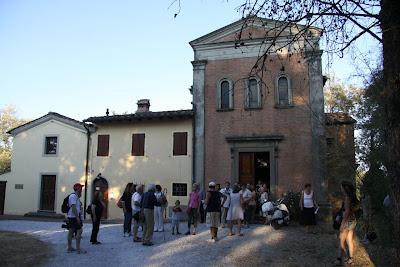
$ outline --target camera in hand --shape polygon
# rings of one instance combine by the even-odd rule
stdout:
[[[67,229],[71,228],[70,225],[69,221],[68,220],[64,220],[65,223],[61,225],[61,228]]]

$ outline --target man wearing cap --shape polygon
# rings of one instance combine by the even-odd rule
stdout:
[[[141,206],[142,206],[144,216],[143,237],[143,243],[141,243],[145,246],[151,246],[153,245],[152,240],[154,228],[154,207],[157,203],[157,200],[154,194],[155,192],[155,185],[153,184],[149,184],[147,192],[143,194]]]
[[[218,239],[218,235],[217,237],[220,219],[221,205],[221,199],[222,197],[224,202],[226,200],[226,196],[217,191],[215,182],[210,182],[209,185],[209,190],[207,193],[205,202],[207,206],[206,208],[207,214],[206,219],[208,227],[210,227],[211,241],[216,242]]]
[[[68,200],[68,205],[69,209],[67,215],[69,223],[68,222],[69,227],[68,236],[68,252],[76,251],[72,246],[72,241],[73,235],[75,232],[76,246],[76,250],[78,254],[87,252],[85,250],[81,249],[80,244],[81,237],[82,231],[82,227],[83,225],[81,216],[82,206],[80,199],[82,192],[82,187],[84,186],[77,182],[73,187],[74,193],[70,194]]]

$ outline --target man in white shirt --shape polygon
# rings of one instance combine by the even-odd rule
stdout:
[[[221,219],[221,227],[224,228],[225,228],[226,224],[226,220],[227,212],[229,208],[230,202],[230,194],[232,191],[230,187],[230,183],[229,181],[225,181],[225,187],[220,190],[220,193],[226,196],[226,199],[224,203],[223,203]]]
[[[137,236],[138,232],[139,225],[143,224],[140,221],[141,203],[143,192],[143,185],[139,185],[136,187],[136,191],[132,196],[132,202],[131,200],[133,219],[133,242],[140,242],[143,240]]]
[[[74,193],[69,194],[68,203],[68,207],[69,207],[67,215],[69,228],[68,235],[68,252],[77,251],[78,254],[87,252],[85,250],[81,249],[80,244],[81,237],[83,224],[81,214],[82,209],[82,205],[80,199],[82,192],[82,187],[85,187],[79,183],[75,183],[73,187]],[[72,239],[75,232],[76,246],[75,250],[72,246]]]
[[[251,186],[249,184],[247,185],[242,185],[242,189],[239,193],[241,194],[243,198],[244,216],[244,226],[248,228],[249,221],[250,217],[249,210],[249,203],[252,197],[252,195],[251,191],[247,188]]]

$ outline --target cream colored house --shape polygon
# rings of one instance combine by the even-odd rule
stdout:
[[[71,192],[74,183],[79,182],[84,183],[85,179],[86,149],[87,145],[87,130],[83,123],[61,115],[57,113],[50,112],[46,115],[9,131],[13,138],[13,146],[11,172],[5,174],[0,176],[0,181],[6,181],[4,214],[14,214],[21,215],[31,212],[43,211],[50,212],[61,213],[61,204],[67,193]]]
[[[166,193],[170,206],[178,199],[186,205],[192,182],[192,125],[193,110],[154,112],[149,111],[149,100],[140,100],[138,104],[138,112],[131,114],[88,118],[83,123],[53,112],[9,131],[13,138],[12,171],[0,176],[0,182],[6,185],[4,214],[12,214],[23,215],[27,213],[60,214],[62,201],[72,190],[73,184],[79,182],[86,185],[80,200],[87,206],[95,190],[103,191],[104,202],[108,205],[103,215],[107,219],[123,218],[122,211],[116,205],[127,183],[146,184],[152,183],[160,184]]]
[[[157,112],[149,111],[149,100],[140,100],[137,112],[133,114],[96,117],[92,117],[84,120],[94,124],[97,130],[92,136],[92,142],[90,154],[91,162],[90,167],[93,178],[89,179],[90,192],[101,190],[109,193],[105,198],[108,203],[108,218],[120,218],[123,212],[115,205],[123,192],[127,183],[132,182],[136,184],[147,184],[152,183],[159,184],[166,192],[170,206],[178,199],[186,206],[192,182],[192,125],[193,110],[188,110]],[[101,177],[97,177],[97,173],[101,173]]]

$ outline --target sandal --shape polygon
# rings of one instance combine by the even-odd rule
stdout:
[[[228,236],[234,236],[236,234],[234,233],[228,233]]]
[[[342,266],[342,259],[338,257],[334,262],[334,265],[337,266]]]
[[[354,263],[353,259],[354,258],[350,257],[345,261],[346,264],[351,265]]]

